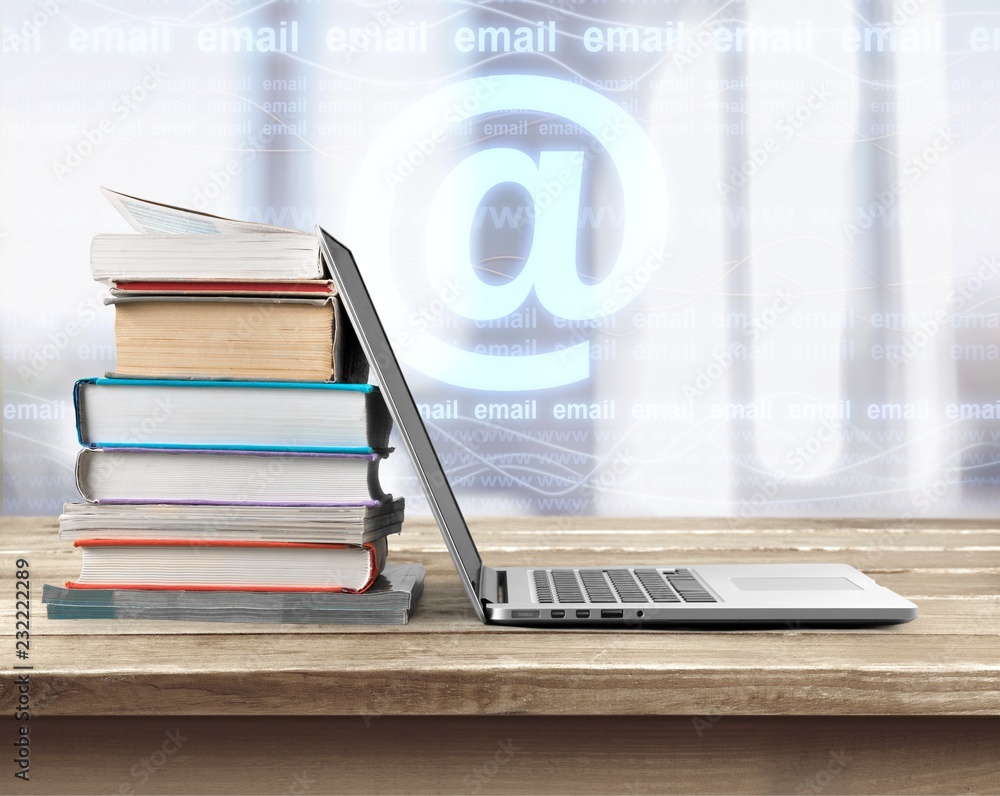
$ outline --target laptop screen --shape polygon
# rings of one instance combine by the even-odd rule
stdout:
[[[475,608],[482,619],[483,609],[478,597],[482,565],[482,561],[440,462],[362,277],[351,252],[322,228],[317,228],[322,248],[339,293],[341,303],[368,358],[370,366],[378,378],[383,396],[413,465],[424,488],[429,504]]]

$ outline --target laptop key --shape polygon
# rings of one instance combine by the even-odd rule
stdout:
[[[678,569],[673,572],[664,572],[663,576],[677,592],[684,602],[715,603],[716,599],[696,580],[689,570],[683,569]]]
[[[628,569],[613,569],[605,571],[622,603],[648,603],[649,598],[642,588],[634,575]]]
[[[542,603],[552,603],[554,600],[547,572],[544,570],[534,570],[532,573],[536,594],[537,602]]]
[[[680,603],[680,599],[662,575],[656,569],[635,569],[635,575],[648,594],[651,601],[655,603]]]
[[[561,603],[582,603],[586,601],[581,590],[574,571],[572,570],[551,570],[551,577],[558,601]]]
[[[587,593],[590,602],[595,603],[616,603],[617,599],[605,579],[603,570],[579,570],[580,579]]]

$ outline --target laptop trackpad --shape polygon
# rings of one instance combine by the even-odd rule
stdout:
[[[739,589],[743,591],[798,591],[859,590],[864,589],[846,578],[838,577],[784,577],[782,578],[732,578],[731,582]]]

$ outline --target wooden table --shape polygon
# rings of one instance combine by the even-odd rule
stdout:
[[[763,562],[845,562],[919,604],[920,616],[912,623],[876,629],[732,631],[546,631],[482,626],[475,620],[437,531],[427,520],[413,519],[391,544],[394,561],[422,560],[427,568],[426,594],[411,624],[401,627],[274,626],[125,621],[49,621],[40,602],[41,585],[73,579],[79,572],[78,553],[57,539],[54,519],[0,520],[4,641],[0,769],[6,793],[539,793],[763,792],[768,793],[1000,793],[1000,536],[995,523],[912,520],[904,529],[886,521],[534,519],[472,521],[484,560],[493,565]],[[30,783],[13,780],[16,689],[13,629],[15,560],[29,559],[32,585],[31,658]]]

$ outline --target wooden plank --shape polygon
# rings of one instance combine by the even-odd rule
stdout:
[[[864,570],[889,566],[904,568],[1000,568],[1000,533],[990,528],[815,528],[762,527],[737,529],[709,527],[699,529],[675,528],[676,520],[647,521],[647,530],[628,529],[600,532],[546,525],[540,518],[531,518],[531,523],[512,525],[510,520],[497,520],[493,525],[480,521],[478,539],[481,554],[493,565],[527,563],[518,553],[530,554],[532,563],[557,564],[645,563],[683,564],[741,562],[844,562]],[[5,542],[0,549],[0,561],[27,554],[30,549],[64,563],[70,578],[78,566],[78,553],[58,539],[53,519],[4,519],[0,527]],[[437,527],[424,518],[407,521],[405,533],[391,540],[391,548],[396,555],[416,555],[444,550]],[[621,519],[607,524],[620,525]]]
[[[1000,668],[995,637],[965,636],[959,646],[950,636],[839,636],[800,634],[765,635],[609,633],[539,631],[502,644],[487,635],[427,634],[305,635],[291,634],[171,636],[166,644],[147,636],[78,636],[33,660],[32,684],[51,693],[38,708],[39,715],[164,715],[176,712],[188,715],[504,714],[657,715],[720,713],[744,715],[871,715],[994,714],[1000,712]],[[2,689],[0,712],[13,710],[13,689]]]
[[[846,548],[893,550],[900,549],[973,549],[995,554],[1000,550],[1000,536],[994,531],[864,531],[856,529],[795,531],[767,529],[734,531],[730,530],[693,531],[650,528],[645,530],[563,531],[542,528],[535,530],[516,530],[492,531],[481,528],[476,534],[477,545],[482,548],[511,551],[524,550],[584,550],[602,547],[642,550],[653,548],[692,550],[730,548],[735,550],[765,548],[799,549]],[[15,554],[29,549],[39,552],[72,551],[72,543],[59,539],[55,528],[33,528],[19,531],[2,530],[4,537],[0,545],[0,553]],[[403,533],[389,537],[395,550],[445,550],[438,529],[414,528],[408,522]]]
[[[657,547],[644,551],[608,547],[591,550],[575,550],[513,551],[485,546],[480,551],[485,564],[498,568],[505,566],[635,566],[639,565],[696,566],[700,564],[767,563],[831,563],[848,564],[864,572],[886,569],[946,569],[951,570],[1000,569],[1000,562],[977,550],[959,551],[938,550],[912,551],[903,550],[887,555],[879,551],[843,550],[815,550],[811,551],[775,549],[735,550],[728,548],[695,551]],[[44,561],[26,550],[8,555],[0,555],[0,568],[9,569],[18,557],[28,557],[34,577],[52,577],[57,582],[75,578],[80,572],[80,560],[75,553],[43,555]],[[429,551],[400,550],[390,548],[392,561],[421,561],[440,550]]]
[[[138,715],[183,712],[344,714],[357,713],[640,713],[845,714],[984,713],[1000,711],[997,692],[1000,571],[993,524],[922,521],[900,530],[887,521],[764,521],[744,525],[716,520],[648,520],[645,531],[630,520],[528,518],[478,522],[481,547],[490,559],[516,565],[551,560],[585,564],[635,563],[637,554],[664,553],[663,563],[696,549],[700,561],[845,560],[861,567],[883,584],[919,602],[922,616],[910,624],[877,629],[730,631],[546,631],[482,626],[474,619],[435,526],[424,518],[407,523],[407,533],[393,541],[394,560],[423,560],[428,568],[427,592],[412,624],[401,628],[363,628],[113,622],[49,622],[35,606],[32,645],[33,685],[40,690],[42,716],[124,712]],[[33,587],[77,576],[79,555],[56,539],[54,518],[1,520],[0,589],[10,586],[17,549],[30,552]],[[540,551],[533,533],[540,528],[550,535]],[[2,689],[0,709],[9,709],[12,694]],[[403,684],[373,694],[372,683]],[[2,605],[0,622],[11,616],[11,605]],[[617,528],[613,547],[606,528]]]
[[[900,547],[984,546],[997,550],[1000,540],[997,521],[908,521],[904,527],[897,521],[835,521],[762,519],[753,523],[714,519],[562,517],[521,517],[515,518],[474,518],[468,521],[474,533],[500,547],[524,547],[537,550],[540,541],[548,541],[557,549],[589,548],[609,542],[609,533],[620,546],[642,548],[652,540],[668,538],[684,542],[693,549],[704,543],[713,548],[730,545],[755,545],[755,540],[764,539],[794,547],[796,540],[813,541],[819,544]],[[65,549],[67,543],[58,539],[57,521],[50,517],[0,517],[1,550],[10,550],[29,545],[35,549]],[[409,516],[404,524],[404,532],[392,538],[399,549],[444,549],[438,529],[429,517]]]
[[[609,529],[626,531],[638,527],[649,527],[686,530],[747,529],[755,532],[768,529],[809,530],[833,529],[894,530],[901,528],[914,531],[931,530],[954,530],[963,531],[971,529],[991,531],[997,529],[997,521],[993,519],[917,518],[874,518],[756,517],[747,519],[731,517],[665,517],[643,516],[629,517],[565,516],[537,516],[469,517],[468,522],[474,529],[481,524],[502,533],[506,531],[549,527],[559,529]],[[434,525],[427,517],[413,517],[414,524]]]
[[[312,793],[335,794],[389,793],[624,794],[720,793],[927,794],[1000,792],[995,756],[1000,737],[996,720],[962,717],[864,718],[622,717],[384,717],[366,722],[361,718],[185,717],[41,719],[32,722],[32,781],[18,784],[19,794],[76,793]],[[0,723],[4,743],[12,737],[9,719]]]
[[[999,525],[996,519],[914,517],[903,520],[899,518],[791,517],[759,517],[749,518],[696,516],[692,517],[657,516],[622,516],[618,517],[573,515],[520,515],[491,517],[467,516],[467,521],[471,527],[485,526],[497,533],[549,527],[576,530],[612,529],[625,531],[639,527],[689,530],[748,529],[755,532],[770,529],[799,531],[804,530],[842,529],[851,530],[896,530],[902,528],[909,531],[942,530],[960,531],[975,530],[995,531]],[[44,527],[54,529],[58,528],[58,518],[54,516],[6,516],[0,519],[0,527]],[[406,518],[407,527],[413,530],[435,528],[435,521],[428,515],[421,515],[411,511]]]

